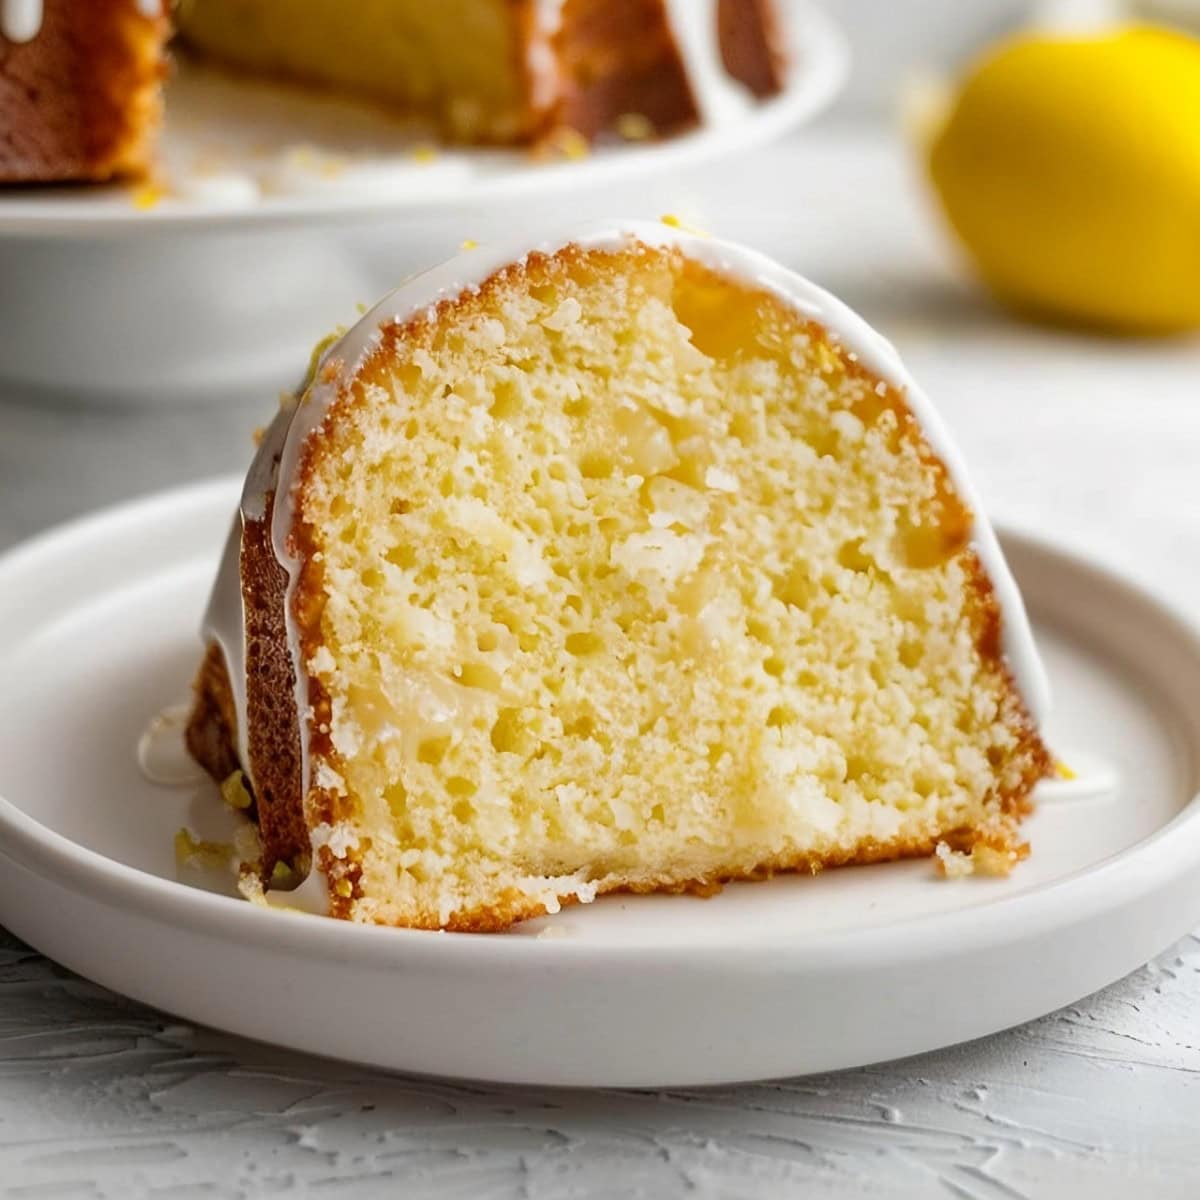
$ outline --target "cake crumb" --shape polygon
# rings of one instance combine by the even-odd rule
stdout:
[[[1019,860],[1025,855],[1021,852],[1028,847],[993,846],[985,842],[977,842],[971,852],[971,858],[976,872],[981,875],[1006,878]]]
[[[590,153],[590,146],[587,139],[577,130],[570,127],[565,127],[556,132],[550,140],[550,147],[571,161],[579,161],[587,158]]]
[[[656,132],[653,123],[643,114],[635,112],[628,112],[620,115],[617,119],[615,125],[616,131],[621,138],[627,141],[644,141],[653,138]]]
[[[1057,778],[1066,781],[1071,781],[1078,778],[1078,774],[1073,770],[1064,762],[1060,760],[1055,762],[1055,774]]]
[[[667,213],[660,216],[660,223],[672,228],[701,237],[712,237],[710,233],[701,227],[690,222],[673,213]]]
[[[412,149],[410,156],[413,161],[423,164],[428,164],[436,161],[438,154],[437,150],[434,146],[427,144],[420,144]]]
[[[248,901],[263,907],[270,907],[260,878],[256,873],[248,872],[243,872],[239,877],[237,884],[238,892]]]
[[[1028,843],[1012,844],[1006,841],[991,841],[979,838],[969,850],[957,850],[944,841],[939,841],[935,849],[935,869],[942,878],[954,880],[973,875],[1004,878],[1008,876],[1016,864],[1028,855]]]
[[[132,203],[135,208],[143,211],[155,208],[166,198],[167,192],[161,185],[153,182],[148,182],[137,187],[132,194]]]
[[[222,798],[227,805],[236,810],[244,811],[251,807],[252,799],[246,786],[243,774],[240,770],[236,770],[218,785]]]
[[[939,841],[935,850],[935,868],[941,877],[947,879],[961,879],[973,874],[975,870],[975,864],[971,854],[954,850],[944,841]]]

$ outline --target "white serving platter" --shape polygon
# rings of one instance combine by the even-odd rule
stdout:
[[[185,63],[170,84],[161,156],[163,187],[0,188],[0,385],[86,403],[165,403],[268,395],[293,384],[314,342],[405,275],[450,256],[464,240],[484,240],[523,224],[532,229],[563,218],[630,213],[651,219],[689,203],[690,193],[680,182],[691,169],[763,144],[814,117],[832,101],[847,75],[847,51],[837,27],[809,0],[784,0],[782,23],[790,53],[784,89],[774,98],[737,106],[720,120],[669,140],[602,144],[581,158],[533,156],[527,149],[440,148],[428,156],[429,136],[366,105],[272,84],[249,82]]]
[[[213,839],[227,836],[231,820],[208,782],[175,789],[152,784],[139,772],[136,744],[153,715],[186,697],[200,653],[197,626],[240,485],[229,478],[135,502],[56,530],[0,559],[0,923],[65,966],[118,991],[191,1020],[309,1052],[419,1073],[523,1083],[622,1086],[711,1084],[849,1067],[937,1048],[1005,1028],[1068,1004],[1127,973],[1200,923],[1200,637],[1197,627],[1117,573],[1035,538],[1009,533],[1003,540],[1031,610],[1056,697],[1048,739],[1081,778],[1045,785],[1027,829],[1033,853],[1008,879],[940,880],[928,862],[889,864],[732,886],[716,897],[611,897],[496,935],[457,935],[353,926],[322,917],[263,909],[234,897],[233,877],[178,865],[172,843],[181,825]]]

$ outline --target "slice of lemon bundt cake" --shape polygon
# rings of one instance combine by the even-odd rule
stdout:
[[[407,283],[322,354],[307,386],[270,427],[253,466],[211,606],[188,744],[213,777],[249,792],[263,841],[262,879],[307,873],[324,909],[351,920],[433,928],[490,930],[609,890],[695,890],[778,871],[930,854],[941,838],[1017,856],[1017,824],[1050,760],[1037,732],[1045,685],[1018,592],[942,426],[887,344],[835,299],[756,253],[658,225],[599,228],[537,247],[473,252]]]
[[[448,139],[460,142],[557,144],[572,154],[588,140],[610,133],[633,138],[669,135],[741,114],[750,103],[782,92],[788,73],[787,27],[773,0],[85,0],[0,0],[0,184],[106,180],[144,175],[150,169],[163,109],[164,44],[173,27],[176,46],[237,71],[367,98],[398,114],[430,120]]]

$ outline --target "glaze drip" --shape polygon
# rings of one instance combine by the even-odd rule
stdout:
[[[43,17],[43,0],[0,0],[0,33],[10,42],[21,43],[33,40],[40,31]]]
[[[544,108],[552,104],[558,92],[559,82],[558,64],[552,44],[561,27],[565,0],[538,0],[534,9],[532,33],[526,52],[526,63],[529,74],[531,103],[538,108]]]
[[[0,0],[0,36],[13,43],[23,43],[31,41],[40,33],[44,16],[44,0]],[[151,19],[162,15],[163,6],[162,0],[132,0],[137,10],[144,18]]]
[[[684,63],[685,70],[702,122],[707,125],[721,125],[743,114],[751,99],[747,90],[727,73],[721,53],[716,0],[665,0],[669,21]]]

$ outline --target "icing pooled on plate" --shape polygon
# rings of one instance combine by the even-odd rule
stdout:
[[[142,775],[150,782],[166,786],[184,786],[198,782],[207,777],[189,753],[184,741],[184,733],[190,712],[190,705],[185,703],[168,706],[150,720],[137,745],[137,759]]]

